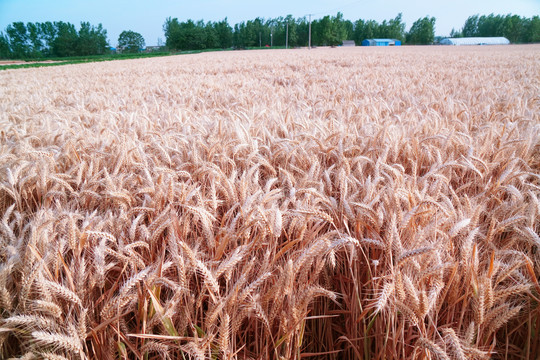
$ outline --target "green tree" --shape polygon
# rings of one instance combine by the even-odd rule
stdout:
[[[207,39],[205,27],[206,27],[203,21],[201,20],[196,23],[190,19],[185,22],[180,23],[176,18],[172,19],[169,17],[164,24],[163,29],[165,34],[167,47],[174,50],[194,50],[203,49],[206,47]]]
[[[60,57],[74,56],[77,55],[77,51],[78,35],[74,25],[70,23],[69,24],[61,21],[53,23],[56,28],[56,36],[53,42],[52,46],[52,50],[53,55]]]
[[[181,28],[181,34],[180,41],[181,46],[180,49],[187,50],[197,50],[204,49],[205,43],[205,38],[204,23],[202,20],[196,23],[189,18],[188,21],[180,24]]]
[[[48,56],[52,55],[53,44],[57,34],[57,30],[55,26],[52,22],[48,21],[49,22],[41,23],[39,25],[41,34],[43,42],[43,48],[42,52],[44,56]]]
[[[7,59],[12,57],[9,41],[8,37],[1,32],[0,33],[0,59]]]
[[[169,17],[166,20],[163,26],[163,30],[165,35],[166,41],[166,45],[169,49],[176,50],[180,49],[179,39],[181,30],[180,28],[180,24],[177,18],[173,18]]]
[[[527,42],[540,42],[540,18],[539,16],[535,16],[530,19],[528,19],[524,25],[525,29],[524,36],[524,41]]]
[[[478,19],[478,30],[479,36],[483,37],[500,36],[504,36],[504,18],[500,15],[494,15],[493,13],[487,16],[483,15]]]
[[[503,23],[503,36],[507,38],[511,43],[525,42],[526,20],[517,15],[513,15],[507,14],[502,21]]]
[[[145,47],[145,41],[142,35],[136,32],[129,30],[123,32],[119,35],[118,42],[118,47],[122,49],[122,52],[133,53],[137,53],[141,49]]]
[[[465,37],[474,37],[479,36],[478,26],[479,16],[480,15],[474,15],[468,17],[461,32],[464,38]]]
[[[355,21],[354,25],[353,38],[355,41],[356,45],[361,45],[363,40],[378,37],[379,29],[379,25],[376,21],[372,20],[365,21],[360,19]]]
[[[293,16],[289,14],[285,17],[284,22],[286,30],[288,25],[288,43],[289,47],[293,47],[298,46],[298,41],[299,37],[298,30],[298,25]],[[287,35],[287,30],[286,32],[286,37]]]
[[[343,40],[349,40],[353,39],[354,33],[354,25],[352,21],[348,20],[344,20],[342,24],[344,31],[344,36]]]
[[[463,33],[461,31],[455,30],[453,27],[450,33],[450,37],[453,38],[459,38],[463,37]]]
[[[210,22],[207,22],[205,26],[203,23],[202,27],[204,28],[204,39],[203,48],[208,49],[215,49],[219,48],[219,44],[218,39],[217,32],[215,28],[214,23]]]
[[[233,34],[233,46],[238,49],[239,48],[245,48],[245,41],[244,37],[245,31],[245,24],[246,23],[243,22],[235,24]]]
[[[345,40],[347,36],[347,28],[346,23],[343,19],[343,14],[339,12],[335,17],[325,16],[319,20],[315,20],[312,24],[312,43],[315,45],[324,45],[335,46],[341,44],[343,40]]]
[[[308,44],[309,30],[309,23],[305,17],[297,19],[297,33],[298,35],[297,46],[307,46]]]
[[[22,22],[15,22],[7,26],[6,31],[10,43],[11,53],[14,58],[18,58],[22,59],[28,57],[30,51],[29,38],[25,24]]]
[[[395,18],[388,21],[384,20],[381,24],[377,26],[377,30],[373,37],[380,38],[388,38],[397,39],[403,42],[405,39],[405,25],[402,21],[402,15],[400,12]]]
[[[426,17],[419,19],[413,23],[412,27],[407,35],[407,43],[414,44],[421,44],[423,45],[432,44],[434,40],[434,31],[436,19],[434,17],[430,17],[426,16]]]
[[[42,53],[43,47],[41,28],[39,23],[27,23],[26,27],[28,34],[28,38],[31,45],[28,55],[30,57],[40,57],[44,55]]]
[[[339,11],[336,16],[331,18],[331,36],[329,40],[329,45],[334,46],[340,45],[343,41],[347,39],[348,34],[347,23],[343,18],[343,14]]]
[[[405,40],[405,23],[403,23],[402,18],[402,13],[399,13],[395,18],[390,20],[388,23],[388,30],[389,32],[387,37],[389,38],[396,39],[403,41]]]
[[[81,22],[81,27],[78,34],[77,47],[77,55],[97,55],[104,54],[108,47],[108,44],[106,36],[106,29],[105,31],[100,23],[96,28],[87,22]]]
[[[213,24],[217,38],[217,42],[219,47],[223,49],[228,48],[232,46],[233,34],[233,30],[228,22],[226,17],[223,21],[217,22]]]

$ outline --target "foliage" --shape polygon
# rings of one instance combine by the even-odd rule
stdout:
[[[353,39],[358,46],[363,40],[369,38],[392,38],[416,44],[428,44],[433,42],[435,19],[427,17],[417,20],[407,35],[401,12],[395,18],[381,21],[359,19],[353,22],[344,19],[340,12],[335,16],[326,16],[312,21],[312,45],[316,46],[331,45],[339,45],[344,39]],[[237,48],[245,48],[269,46],[272,40],[273,46],[284,46],[286,42],[287,24],[289,28],[288,46],[295,47],[308,45],[309,31],[309,20],[305,17],[294,19],[291,15],[270,19],[258,18],[238,23],[226,31],[227,36],[231,37],[233,46]],[[457,37],[466,36],[505,36],[514,42],[529,42],[540,41],[540,21],[537,15],[530,19],[520,17],[516,15],[497,16],[493,15],[481,17],[477,15],[468,18],[462,30],[453,30],[452,35]],[[208,25],[201,21],[195,23],[190,20],[184,23],[179,23],[177,19],[168,18],[164,26],[167,40],[171,44],[182,44],[184,47],[171,47],[175,49],[204,49],[212,47],[204,42],[206,37],[189,35],[204,32],[204,27]],[[191,41],[183,41],[183,37],[188,37]]]
[[[463,37],[463,33],[461,31],[457,30],[456,31],[453,27],[450,33],[450,37],[453,38],[459,38]]]
[[[504,36],[513,43],[528,43],[540,41],[540,20],[538,16],[527,18],[516,15],[509,14],[505,15],[494,15],[493,13],[489,15],[474,15],[467,18],[461,32],[457,32],[457,34],[461,33],[464,37],[497,37]]]
[[[9,58],[10,54],[10,47],[9,40],[7,36],[1,32],[0,33],[0,59],[5,58]]]
[[[74,25],[60,21],[61,22],[54,22],[57,29],[57,35],[53,42],[53,54],[61,57],[74,56],[78,55],[76,50],[77,46],[78,35]]]
[[[51,56],[62,57],[81,56],[106,54],[108,46],[106,30],[100,24],[96,27],[87,22],[81,22],[80,30],[78,32],[73,24],[61,21],[56,22],[32,23],[15,22],[9,25],[6,29],[6,34],[0,42],[0,58],[31,59]]]
[[[15,22],[7,26],[6,31],[7,35],[10,40],[10,45],[12,56],[15,58],[21,58],[28,57],[31,51],[29,50],[27,29],[23,22]]]
[[[380,37],[384,38],[388,38],[397,39],[404,42],[405,38],[405,25],[402,21],[402,15],[400,12],[395,18],[388,21],[384,20],[383,21],[379,29],[380,33]]]
[[[435,32],[435,25],[436,19],[433,17],[430,18],[427,16],[414,22],[410,30],[407,35],[407,43],[412,44],[418,44],[425,45],[432,44],[434,40]]]
[[[77,45],[77,55],[82,56],[98,54],[103,54],[107,51],[108,45],[106,34],[106,29],[105,31],[100,23],[96,28],[87,22],[81,22],[81,27],[78,34]]]
[[[354,26],[352,34],[352,38],[355,41],[356,45],[360,45],[363,40],[373,38],[390,38],[399,40],[404,42],[405,38],[405,25],[402,21],[402,14],[400,13],[395,18],[388,21],[386,20],[379,24],[374,20],[364,20],[360,19],[354,22]]]
[[[232,44],[232,37],[233,39],[232,28],[229,26],[226,18],[219,22],[210,22],[206,23],[202,20],[195,22],[190,19],[185,22],[179,22],[177,18],[168,17],[164,23],[163,28],[165,34],[167,47],[172,50],[198,50],[218,48],[229,48]]]
[[[345,21],[343,19],[343,14],[339,12],[335,17],[326,16],[319,20],[314,21],[312,25],[313,38],[313,43],[319,45],[323,45],[336,46],[342,43],[342,41],[348,39],[348,28]]]
[[[145,47],[145,43],[144,39],[142,35],[134,31],[128,30],[129,31],[124,31],[119,35],[118,42],[118,47],[122,49],[122,52],[133,53],[138,52]]]
[[[472,37],[479,36],[478,31],[478,20],[479,16],[478,15],[474,15],[467,18],[461,32],[462,33],[464,37]]]
[[[525,42],[533,43],[534,42],[540,42],[540,17],[538,16],[534,16],[527,22],[526,23],[526,31]]]

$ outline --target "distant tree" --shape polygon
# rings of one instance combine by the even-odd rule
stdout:
[[[479,16],[480,15],[474,15],[468,17],[461,32],[464,37],[474,37],[479,36],[478,26]]]
[[[517,15],[513,15],[507,14],[502,20],[502,35],[508,39],[512,43],[525,42],[526,20]]]
[[[312,45],[318,46],[323,45],[332,45],[328,42],[330,42],[332,37],[331,30],[331,22],[330,17],[331,16],[327,15],[320,19],[312,21]]]
[[[22,22],[15,22],[7,26],[6,31],[7,35],[10,39],[10,43],[11,53],[14,58],[20,58],[20,59],[28,57],[30,51],[29,38],[27,32],[26,25]]]
[[[349,28],[348,28],[350,21],[344,21],[342,12],[338,12],[336,16],[331,18],[331,37],[329,43],[329,45],[335,46],[340,45],[343,41],[347,39],[349,35]],[[352,28],[351,31],[352,33]]]
[[[41,23],[39,24],[41,36],[43,41],[43,48],[42,52],[44,56],[52,55],[53,48],[53,44],[57,34],[57,30],[55,26],[52,22],[48,21],[49,22]]]
[[[462,30],[463,37],[471,37],[475,36],[488,37],[503,36],[507,38],[513,43],[527,43],[540,41],[540,19],[538,15],[531,18],[527,18],[516,15],[509,14],[505,15],[496,15],[492,14],[479,16],[478,14],[468,17]]]
[[[43,56],[42,52],[43,48],[42,36],[41,29],[39,23],[27,23],[26,28],[27,28],[28,38],[30,43],[30,47],[29,51],[28,56],[34,58]]]
[[[527,42],[540,42],[540,17],[538,16],[533,16],[532,18],[527,20],[524,25],[525,27],[524,41]]]
[[[145,47],[145,41],[142,35],[134,31],[128,30],[129,31],[124,31],[119,35],[118,42],[118,47],[122,49],[122,52],[133,53],[137,53],[141,49]]]
[[[81,27],[78,34],[77,47],[77,54],[82,56],[91,55],[97,55],[104,54],[108,47],[108,44],[106,36],[106,29],[105,31],[100,23],[97,27],[92,26],[87,22],[81,22]]]
[[[173,18],[169,17],[166,20],[163,26],[163,30],[165,35],[166,41],[166,45],[169,49],[176,50],[180,49],[179,39],[181,30],[180,28],[180,24],[177,18]]]
[[[233,34],[233,46],[236,48],[245,48],[245,43],[244,39],[243,34],[245,31],[245,24],[246,23],[242,22],[234,25]]]
[[[1,32],[0,33],[0,59],[7,59],[12,57],[9,41],[8,37]]]
[[[277,30],[275,36],[274,44],[282,46],[286,45],[287,31],[287,25],[289,28],[289,38],[288,43],[289,47],[297,46],[298,42],[298,26],[292,15],[288,15],[284,18],[279,18],[278,25],[278,32]]]
[[[423,45],[432,44],[434,40],[434,31],[436,19],[433,17],[429,18],[427,15],[426,17],[419,19],[413,23],[412,27],[407,35],[407,43],[414,44],[421,44]]]
[[[219,44],[217,32],[213,22],[208,21],[205,25],[201,19],[201,27],[204,28],[204,39],[203,43],[202,48],[207,49],[215,49],[219,48]],[[199,22],[197,25],[199,26]]]
[[[224,49],[228,48],[232,46],[233,34],[233,30],[228,22],[226,17],[223,21],[217,22],[213,24],[217,38],[218,47]]]
[[[344,30],[344,40],[352,40],[354,35],[354,25],[352,21],[348,20],[344,20],[342,25]]]
[[[403,41],[405,40],[405,23],[403,23],[402,18],[402,13],[399,13],[395,18],[390,20],[388,23],[388,28],[389,32],[387,37],[400,40]]]
[[[178,50],[191,50],[204,49],[207,43],[207,39],[205,27],[206,27],[202,20],[196,23],[190,19],[188,21],[180,23],[177,18],[171,19],[171,17],[167,18],[163,27],[166,38],[166,44],[169,49]]]
[[[264,19],[258,17],[253,20],[247,21],[246,26],[246,38],[247,46],[255,47],[260,46],[270,45],[270,29],[264,25]]]
[[[199,50],[205,48],[205,38],[204,23],[202,20],[196,23],[192,20],[188,18],[188,21],[180,23],[180,49],[187,50]]]
[[[479,36],[483,37],[500,36],[504,36],[504,17],[500,15],[494,15],[493,13],[487,16],[483,15],[478,19],[478,30]]]
[[[9,56],[17,58],[31,58],[53,56],[59,57],[101,54],[105,53],[108,46],[106,32],[100,23],[97,27],[87,22],[82,22],[78,33],[73,24],[60,21],[59,22],[31,23],[14,22],[8,26],[1,42],[4,47],[7,45],[9,49]]]
[[[347,24],[343,19],[343,14],[339,12],[335,17],[325,16],[322,19],[313,21],[312,26],[312,43],[315,45],[326,45],[335,46],[340,44],[348,37]]]
[[[360,45],[363,40],[377,37],[379,32],[379,25],[376,21],[372,20],[365,21],[359,18],[354,24],[354,30],[353,37],[355,41],[356,45]]]
[[[452,29],[450,33],[450,37],[453,38],[459,38],[463,37],[463,33],[460,31],[458,31],[453,28]]]
[[[297,21],[297,31],[298,35],[297,46],[307,46],[308,44],[309,32],[309,23],[305,16],[304,18],[299,18]]]
[[[52,50],[53,55],[60,57],[74,56],[77,55],[77,51],[78,35],[74,25],[70,23],[69,24],[61,21],[53,23],[56,28],[56,36],[53,42],[52,46]]]

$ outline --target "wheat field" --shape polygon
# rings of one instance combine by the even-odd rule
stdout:
[[[540,347],[540,45],[496,47],[426,47],[314,49],[225,52],[7,71],[0,72],[0,358],[50,359],[537,359]]]

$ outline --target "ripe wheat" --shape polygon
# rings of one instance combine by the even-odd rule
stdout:
[[[540,352],[539,324],[540,272],[540,49],[538,45],[505,47],[350,49],[230,52],[4,71],[0,75],[0,358],[93,359],[313,359],[439,359],[536,358]]]

